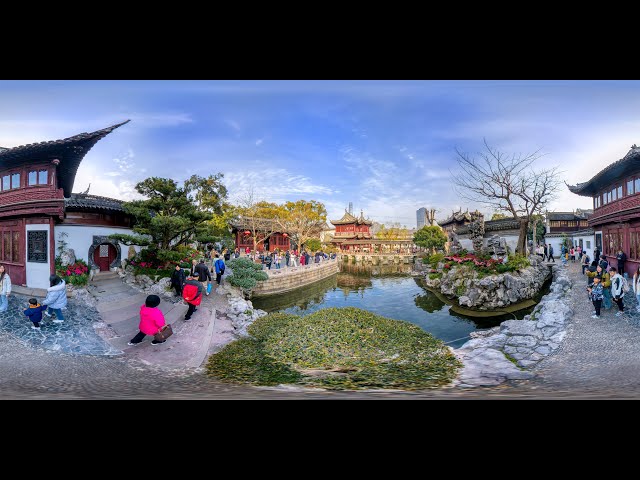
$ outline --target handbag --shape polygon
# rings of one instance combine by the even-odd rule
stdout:
[[[171,324],[166,324],[154,335],[154,339],[158,342],[163,342],[173,334],[173,332]]]

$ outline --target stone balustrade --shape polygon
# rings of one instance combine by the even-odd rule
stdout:
[[[258,284],[252,291],[252,296],[263,296],[277,294],[287,292],[310,284],[326,278],[339,272],[339,264],[337,259],[333,259],[302,266],[267,270],[263,270],[269,277],[266,281],[258,282]]]

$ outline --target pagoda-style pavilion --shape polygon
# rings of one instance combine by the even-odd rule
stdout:
[[[574,186],[568,185],[569,190],[577,195],[593,197],[593,214],[588,218],[588,223],[595,231],[595,244],[613,265],[617,267],[616,255],[620,248],[626,255],[625,272],[632,276],[640,264],[640,147],[633,145],[625,157],[611,164],[602,170],[589,180]]]
[[[67,248],[73,248],[77,258],[82,259],[95,269],[106,270],[120,265],[122,245],[107,238],[111,233],[131,233],[132,217],[124,212],[121,201],[114,199],[89,195],[88,190],[83,193],[72,193],[76,172],[83,158],[96,143],[114,130],[128,121],[90,133],[83,133],[63,139],[29,144],[11,148],[0,148],[0,264],[4,265],[14,284],[46,289],[49,285],[48,277],[55,272],[56,242],[64,231]]]
[[[374,222],[365,218],[361,209],[360,217],[356,217],[345,210],[345,213],[341,219],[337,220],[329,220],[335,227],[335,233],[331,242],[343,253],[363,253],[367,254],[388,253],[410,253],[413,247],[413,239],[408,239],[386,240],[374,239],[370,229]]]

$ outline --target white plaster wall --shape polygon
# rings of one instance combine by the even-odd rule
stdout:
[[[27,286],[33,288],[48,288],[49,286],[50,266],[54,263],[55,259],[50,257],[50,243],[51,237],[50,226],[47,224],[26,224],[26,232],[33,231],[47,231],[47,256],[48,262],[46,263],[29,262],[27,252],[25,250],[26,282]],[[28,240],[25,244],[25,248],[28,249]]]
[[[583,241],[583,252],[586,252],[592,261],[594,257],[593,252],[595,248],[595,235],[588,235],[586,236],[575,236],[571,238],[573,238],[573,242],[575,246],[579,245],[579,240],[582,239]],[[589,247],[587,247],[587,241],[589,241]]]
[[[59,232],[65,232],[68,234],[64,239],[67,243],[67,247],[73,249],[77,258],[83,260],[88,263],[88,257],[89,249],[92,245],[94,235],[107,236],[113,234],[135,234],[132,229],[128,228],[109,227],[85,225],[79,225],[75,226],[67,225],[59,225],[55,227],[56,256],[58,253],[58,240],[60,240]],[[127,258],[128,251],[129,247],[120,242],[121,254],[121,258]],[[138,253],[142,247],[138,246],[133,246]]]

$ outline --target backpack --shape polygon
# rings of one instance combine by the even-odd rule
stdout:
[[[622,279],[622,292],[625,293],[629,292],[630,288],[629,284],[626,278],[625,277],[621,277]]]

